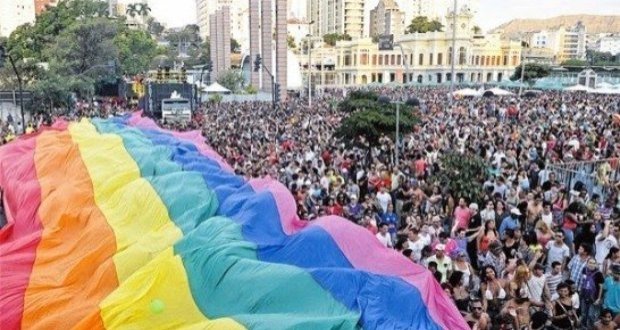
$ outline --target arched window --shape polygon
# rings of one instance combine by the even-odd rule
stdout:
[[[459,52],[459,65],[465,65],[466,63],[466,51],[465,47],[460,47]]]
[[[420,66],[424,65],[424,55],[425,54],[421,53],[419,55],[419,64]]]
[[[448,64],[451,65],[452,65],[453,52],[452,47],[449,47],[448,52]]]
[[[438,53],[437,58],[437,65],[443,65],[443,55],[442,53]]]

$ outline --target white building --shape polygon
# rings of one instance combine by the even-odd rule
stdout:
[[[308,23],[298,19],[292,18],[287,20],[287,27],[288,35],[292,36],[297,47],[300,47],[301,43],[307,36],[310,32]]]
[[[405,26],[405,15],[399,8],[397,4],[394,0],[380,0],[376,7],[371,10],[370,14],[369,25],[370,25],[369,34],[372,37],[379,35],[392,34],[396,36],[404,34]]]
[[[314,21],[312,28],[312,34],[315,36],[321,36],[332,33],[341,34],[347,34],[353,38],[361,38],[365,32],[365,11],[364,9],[366,4],[364,0],[308,0],[307,5],[307,13],[310,21]]]
[[[547,49],[552,53],[554,58],[557,63],[572,59],[585,59],[587,44],[587,34],[586,27],[579,23],[571,27],[560,27],[556,29],[550,30],[533,31],[528,33],[526,38],[531,48],[540,49]]]
[[[0,0],[0,36],[7,37],[19,26],[28,23],[33,23],[35,20],[35,2],[32,0]]]
[[[620,54],[620,35],[612,35],[608,36],[602,37],[596,41],[593,48],[599,52],[609,52],[613,55]]]
[[[228,6],[230,11],[231,33],[231,37],[239,42],[242,51],[247,51],[249,48],[249,4],[247,0],[196,0],[197,12],[197,23],[200,28],[200,35],[203,39],[209,36],[209,16],[225,6]]]

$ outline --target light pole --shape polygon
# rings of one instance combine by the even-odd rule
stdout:
[[[308,107],[310,108],[312,105],[312,92],[311,87],[312,81],[311,83],[312,78],[311,73],[312,75],[311,66],[311,45],[312,39],[311,26],[315,23],[313,19],[311,21],[307,23],[308,27],[308,33],[306,36],[307,40],[308,60]]]
[[[396,118],[395,137],[395,141],[394,145],[395,151],[395,159],[394,163],[397,167],[399,164],[399,153],[400,121],[400,105],[407,105],[412,107],[420,105],[419,100],[415,98],[409,98],[406,102],[398,101],[391,101],[388,96],[379,96],[378,102],[386,105],[389,104],[396,104]]]
[[[521,58],[521,72],[519,90],[518,96],[521,98],[523,88],[524,78],[524,74],[526,69],[525,60],[525,50],[522,48],[529,48],[529,44],[528,43],[521,40],[522,51]]]
[[[254,63],[254,72],[258,72],[259,71],[261,67],[267,72],[271,79],[272,89],[272,106],[275,110],[276,106],[276,101],[275,97],[277,92],[275,87],[275,79],[273,75],[268,69],[267,67],[263,66],[262,65],[262,59],[260,55],[261,54],[257,54]]]
[[[450,92],[449,97],[451,106],[453,102],[454,83],[455,77],[456,48],[456,40],[457,18],[457,0],[454,0],[453,7],[453,12],[452,35],[452,54],[451,69]]]
[[[21,121],[22,123],[22,133],[25,134],[26,130],[26,126],[24,114],[23,86],[23,81],[21,76],[15,65],[14,61],[11,55],[5,50],[4,46],[0,45],[0,67],[2,67],[4,62],[5,58],[8,58],[11,65],[16,76],[18,80],[18,85],[20,100]]]

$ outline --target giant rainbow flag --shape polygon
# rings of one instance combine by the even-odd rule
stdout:
[[[466,323],[429,272],[393,251],[384,248],[364,229],[340,218],[328,217],[309,223],[300,221],[296,216],[293,198],[281,184],[267,179],[247,181],[235,175],[222,158],[206,145],[198,132],[182,133],[160,130],[151,120],[135,115],[124,117],[75,123],[58,122],[53,127],[10,143],[0,149],[0,185],[8,224],[0,230],[0,328],[5,329],[356,329],[467,329]]]

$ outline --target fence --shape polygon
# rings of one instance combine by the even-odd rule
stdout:
[[[548,169],[556,174],[556,179],[568,188],[573,189],[579,183],[586,188],[590,196],[595,193],[601,196],[601,201],[611,196],[614,188],[612,186],[620,182],[620,167],[619,169],[620,158],[611,158],[597,161],[576,162],[561,164],[547,165]],[[609,184],[603,185],[604,180]],[[606,171],[603,167],[607,167]]]

